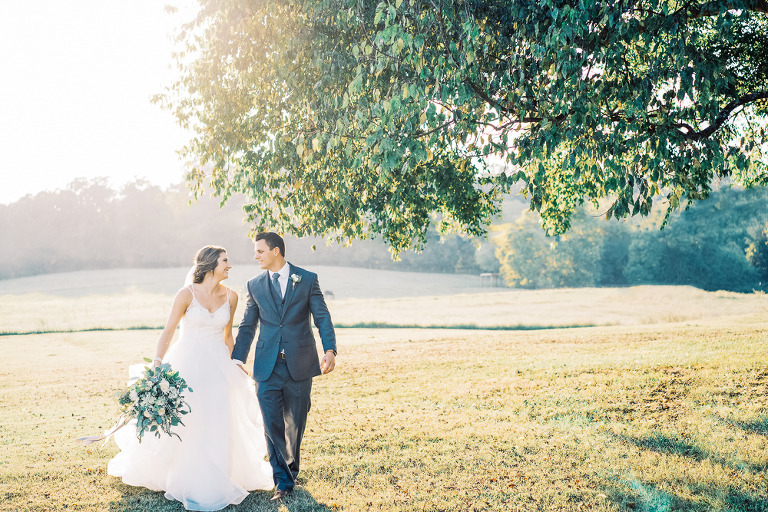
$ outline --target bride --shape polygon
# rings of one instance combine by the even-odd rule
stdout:
[[[180,501],[187,510],[211,511],[242,502],[250,490],[274,488],[271,466],[265,459],[267,450],[261,414],[252,380],[229,358],[234,345],[232,326],[238,299],[237,294],[221,284],[231,267],[225,248],[207,245],[197,252],[190,285],[183,288],[177,293],[166,325],[159,339],[153,366],[168,362],[194,391],[185,393],[185,399],[192,411],[183,418],[184,424],[173,428],[180,437],[145,435],[140,443],[135,435],[135,420],[113,435],[121,451],[108,463],[108,474],[122,478],[124,483],[157,491],[164,490],[166,499]],[[180,322],[182,327],[178,341],[168,350],[175,331]]]

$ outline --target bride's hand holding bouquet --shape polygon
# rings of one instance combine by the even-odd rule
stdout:
[[[185,391],[193,391],[177,371],[173,371],[169,363],[154,365],[159,362],[155,360],[152,368],[145,367],[144,377],[131,384],[125,392],[119,397],[118,401],[122,408],[123,416],[129,419],[136,419],[137,436],[140,442],[146,431],[153,432],[157,438],[163,432],[170,436],[180,437],[171,431],[172,427],[182,424],[181,416],[189,413],[191,409],[182,396]]]
[[[107,433],[103,436],[90,436],[78,439],[86,445],[108,438],[132,420],[136,420],[136,434],[140,443],[146,431],[152,432],[157,438],[161,437],[161,432],[179,438],[178,434],[172,432],[172,428],[184,424],[180,417],[187,414],[191,411],[182,394],[186,391],[193,392],[184,379],[166,363],[160,365],[158,360],[152,361],[145,358],[145,362],[153,362],[153,367],[145,367],[143,377],[131,383],[119,397],[118,402],[121,407],[122,414],[116,425]]]

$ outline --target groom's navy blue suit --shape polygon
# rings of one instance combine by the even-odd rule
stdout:
[[[246,361],[259,321],[261,325],[255,348],[253,376],[264,421],[269,459],[272,466],[275,484],[278,489],[291,490],[299,471],[300,447],[309,409],[312,378],[321,374],[318,354],[310,323],[310,313],[319,332],[324,350],[336,350],[335,334],[332,322],[315,273],[290,265],[290,276],[300,276],[298,283],[291,277],[282,301],[270,289],[270,274],[267,270],[247,283],[247,303],[232,355],[235,360]],[[284,351],[284,358],[279,354]]]

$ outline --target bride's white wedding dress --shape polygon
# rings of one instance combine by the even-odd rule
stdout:
[[[148,431],[140,444],[137,439],[135,420],[113,435],[121,451],[108,463],[108,474],[120,477],[127,484],[165,492],[165,498],[181,501],[187,510],[211,511],[242,502],[250,490],[274,488],[271,465],[264,459],[267,451],[261,413],[252,381],[231,359],[224,341],[224,330],[230,318],[229,300],[212,314],[196,300],[194,296],[183,319],[180,337],[168,352],[164,360],[177,370],[194,392],[183,394],[192,411],[183,417],[184,426],[173,427],[182,440],[162,434],[161,439]]]

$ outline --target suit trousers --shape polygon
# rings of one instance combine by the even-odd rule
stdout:
[[[278,359],[271,375],[266,381],[256,381],[256,390],[263,417],[269,460],[272,466],[275,485],[277,489],[292,490],[299,472],[300,456],[300,447],[306,424],[307,416],[311,405],[310,396],[312,384],[312,378],[300,381],[292,380],[284,359]]]

